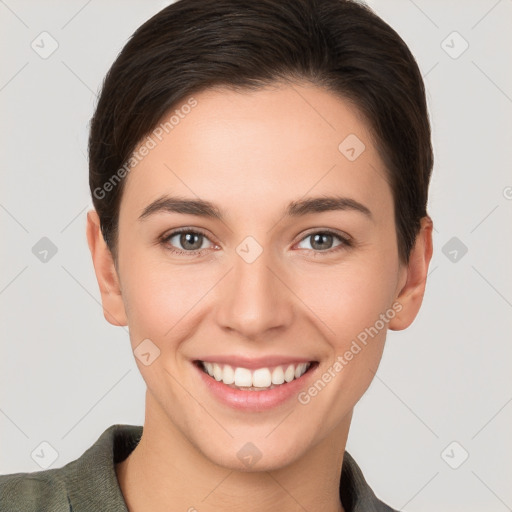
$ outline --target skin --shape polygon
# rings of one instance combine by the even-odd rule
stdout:
[[[147,366],[135,359],[147,387],[144,429],[141,441],[129,457],[115,468],[129,511],[232,511],[305,510],[344,511],[339,499],[340,472],[354,406],[370,385],[382,356],[387,329],[400,330],[410,326],[421,306],[432,249],[432,220],[424,217],[408,266],[399,262],[392,195],[383,165],[365,123],[353,106],[324,89],[307,84],[283,85],[242,93],[214,88],[195,95],[198,105],[129,172],[120,207],[117,263],[113,259],[101,235],[96,211],[88,212],[87,236],[101,293],[105,318],[114,325],[129,325],[132,350],[147,337],[160,349],[160,356]],[[255,413],[235,410],[216,401],[201,381],[191,362],[205,354],[233,354],[259,357],[271,354],[298,356],[319,362],[318,377],[346,352],[358,334],[374,324],[397,300],[402,308],[306,406],[294,399],[267,411]],[[142,220],[137,219],[146,206],[165,193],[213,201],[226,213],[225,221],[175,213],[159,213]],[[332,194],[334,190],[369,207],[372,218],[353,210],[313,213],[303,217],[282,216],[289,201]],[[201,256],[175,255],[158,242],[159,237],[181,226],[204,232]],[[352,132],[367,146],[355,161],[349,161],[337,147]],[[253,263],[247,263],[235,249],[248,236],[254,237],[264,251]],[[329,228],[353,239],[353,247],[342,246],[336,237],[319,248],[311,235]],[[239,459],[236,452],[250,440],[263,457],[249,470]],[[186,251],[177,235],[166,245]]]

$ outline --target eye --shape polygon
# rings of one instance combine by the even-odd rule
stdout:
[[[169,250],[174,253],[178,254],[195,255],[199,253],[203,250],[209,248],[204,246],[204,242],[208,241],[212,242],[201,232],[186,228],[181,228],[183,229],[176,230],[167,235],[162,238],[161,243]]]
[[[202,251],[213,247],[205,246],[205,242],[212,243],[208,237],[202,232],[188,228],[181,228],[163,236],[160,243],[168,250],[175,254],[191,256],[200,255]],[[349,238],[329,230],[323,230],[310,233],[299,242],[299,245],[311,238],[310,248],[306,247],[299,247],[320,255],[329,254],[352,246],[352,242]],[[337,244],[333,243],[338,240]]]
[[[329,230],[324,230],[322,231],[317,231],[309,234],[301,240],[302,244],[306,239],[311,239],[310,248],[305,247],[306,250],[311,250],[322,253],[331,253],[352,246],[352,241],[348,238]],[[333,244],[336,239],[340,242],[338,244],[333,246]]]

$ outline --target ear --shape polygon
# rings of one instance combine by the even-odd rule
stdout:
[[[425,216],[421,220],[420,228],[413,248],[411,252],[408,265],[402,269],[403,276],[400,281],[397,291],[396,301],[400,303],[402,307],[397,313],[395,317],[389,322],[389,329],[394,330],[403,330],[411,325],[420,309],[424,295],[428,270],[433,251],[432,238],[433,223],[429,216]]]
[[[127,325],[127,319],[118,276],[111,252],[104,240],[100,227],[99,216],[95,210],[90,210],[87,215],[87,224],[86,231],[88,243],[92,258],[96,276],[101,294],[104,316],[107,321],[113,325],[118,326],[123,326]]]

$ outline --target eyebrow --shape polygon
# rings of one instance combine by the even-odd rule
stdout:
[[[138,220],[143,220],[157,213],[174,213],[194,215],[207,218],[217,219],[223,221],[225,220],[225,215],[220,208],[213,203],[209,201],[198,199],[191,199],[183,197],[164,195],[146,206],[140,215]],[[359,212],[367,216],[370,220],[374,220],[370,209],[361,203],[351,198],[339,196],[321,196],[292,201],[288,204],[285,210],[285,216],[295,217],[299,217],[314,213],[319,213],[329,211],[354,211]]]

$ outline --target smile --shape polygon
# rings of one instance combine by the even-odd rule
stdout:
[[[270,390],[285,383],[289,383],[296,379],[298,379],[307,372],[313,363],[313,362],[293,364],[293,363],[271,367],[263,367],[252,370],[242,367],[234,367],[230,365],[211,362],[199,361],[198,363],[205,373],[217,381],[221,381],[226,385],[234,389],[257,391]]]

